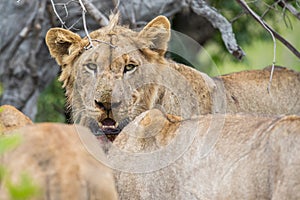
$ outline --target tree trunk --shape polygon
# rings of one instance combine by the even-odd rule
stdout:
[[[0,36],[1,40],[0,45],[0,80],[2,83],[4,90],[1,99],[1,105],[8,104],[15,106],[33,120],[37,112],[37,100],[40,93],[56,76],[59,70],[55,63],[50,57],[44,41],[46,30],[50,28],[48,11],[46,13],[47,0],[42,0],[38,1],[24,0],[19,2],[6,0],[0,3],[0,13],[1,23]]]

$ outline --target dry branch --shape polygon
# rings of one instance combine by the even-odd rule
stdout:
[[[86,47],[86,49],[92,48],[93,46],[92,40],[90,36],[87,28],[85,14],[87,11],[82,1],[80,0],[79,1],[80,5],[82,9],[82,13],[83,25],[86,35],[89,41],[89,46]]]
[[[52,5],[53,10],[55,14],[64,28],[67,28],[64,21],[62,20],[56,9],[55,4],[53,0],[50,0]],[[66,7],[65,10],[67,10]]]
[[[191,3],[191,7],[192,9],[195,13],[204,17],[216,28],[218,28],[222,35],[222,38],[225,45],[229,52],[234,56],[239,59],[241,59],[245,54],[242,49],[238,46],[231,25],[226,18],[219,13],[217,11],[215,8],[211,7],[203,0],[193,0]]]
[[[0,104],[8,104],[16,107],[32,119],[34,119],[36,114],[38,97],[40,93],[53,79],[57,74],[60,68],[53,66],[54,62],[50,58],[44,42],[43,36],[46,34],[44,30],[50,27],[49,21],[46,17],[48,13],[46,12],[47,0],[33,1],[19,1],[19,2],[6,0],[0,2],[1,20],[2,29],[0,32],[1,37],[0,48],[0,81],[3,87],[3,92],[0,96]]]
[[[289,3],[284,0],[280,0],[278,3],[278,5],[285,9],[285,8],[293,15],[299,20],[300,20],[300,12],[297,11],[295,7],[294,7]]]
[[[274,55],[270,77],[269,84],[267,88],[268,92],[270,92],[270,88],[271,86],[274,69],[276,54],[276,42],[274,38],[275,37],[280,41],[287,47],[299,58],[300,58],[300,53],[287,41],[274,30],[257,15],[247,4],[244,0],[237,0],[237,1],[241,6],[244,10],[245,10],[257,21],[270,33],[274,42]]]
[[[273,58],[271,71],[270,76],[269,83],[267,89],[268,92],[270,92],[270,89],[272,81],[274,71],[274,67],[276,62],[276,40],[273,33],[260,17],[247,5],[247,3],[242,0],[240,2],[243,6],[243,8],[255,18],[270,34],[272,38],[274,46],[273,51]]]
[[[244,9],[257,21],[265,28],[266,28],[271,31],[275,38],[279,40],[282,43],[295,55],[299,58],[300,58],[300,54],[298,50],[290,43],[286,40],[279,34],[274,30],[266,23],[257,15],[256,14],[254,15],[255,12],[250,9],[245,2],[246,1],[240,0],[236,0],[241,6]]]
[[[99,23],[100,26],[107,26],[109,22],[109,21],[106,16],[102,13],[88,0],[80,0],[80,1],[85,7],[87,12],[92,16],[95,21]]]

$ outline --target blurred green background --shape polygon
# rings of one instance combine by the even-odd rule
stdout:
[[[207,56],[205,52],[200,52],[198,58],[198,62],[201,63],[198,69],[207,73],[212,76],[215,76],[220,74],[224,74],[246,70],[257,69],[261,69],[272,64],[274,52],[273,51],[274,44],[271,35],[266,32],[255,38],[254,37],[252,42],[243,43],[239,36],[237,32],[236,35],[239,43],[246,54],[246,56],[240,61],[236,59],[228,53],[225,49],[220,47],[220,43],[216,41],[209,41],[204,47],[207,52],[211,57],[211,59]],[[295,70],[300,72],[300,60],[293,54],[280,42],[276,39],[276,65],[284,66]],[[280,26],[282,27],[277,27],[276,31],[280,33],[287,40],[299,51],[300,47],[300,25],[299,21],[291,20],[293,25],[292,27]],[[248,22],[254,27],[258,29],[262,29],[262,27],[252,20]],[[216,67],[217,65],[217,70],[213,69],[214,63]]]

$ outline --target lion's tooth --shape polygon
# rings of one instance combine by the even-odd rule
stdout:
[[[116,129],[116,126],[114,125],[103,125],[102,128],[104,129],[108,129],[108,128],[112,129]]]

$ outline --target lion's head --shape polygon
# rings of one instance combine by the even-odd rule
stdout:
[[[151,77],[155,76],[162,83],[165,81],[161,71],[167,70],[164,67],[167,63],[164,57],[170,36],[170,23],[166,17],[160,16],[154,19],[140,31],[133,31],[125,27],[117,25],[118,17],[114,16],[111,20],[110,25],[90,33],[92,41],[92,48],[86,49],[90,45],[88,38],[82,38],[73,32],[59,28],[54,28],[49,30],[46,37],[46,41],[51,54],[62,68],[60,79],[66,89],[66,94],[73,113],[73,120],[85,125],[95,124],[95,121],[105,133],[118,133],[126,123],[132,120],[142,112],[159,105],[165,109],[170,109],[166,103],[160,102],[162,97],[167,91],[151,81]],[[176,97],[171,99],[172,91],[169,91],[169,100],[176,104]]]

